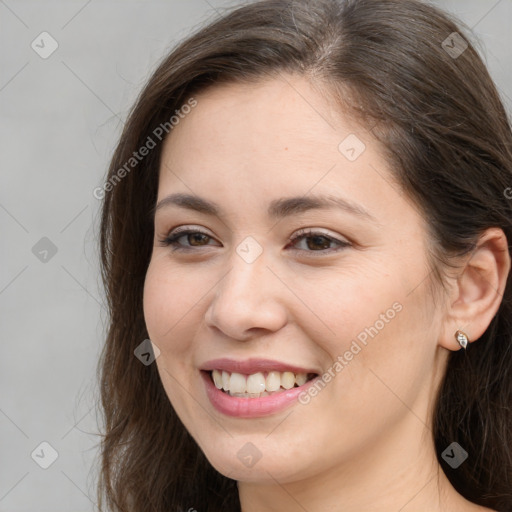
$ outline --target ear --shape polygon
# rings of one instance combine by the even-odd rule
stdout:
[[[450,292],[439,341],[440,345],[450,350],[458,350],[462,348],[455,338],[455,331],[460,330],[466,333],[470,342],[474,341],[481,337],[491,322],[498,310],[502,300],[511,266],[511,260],[506,236],[500,228],[490,228],[481,235],[473,252],[465,258],[463,265],[453,279],[453,285]]]

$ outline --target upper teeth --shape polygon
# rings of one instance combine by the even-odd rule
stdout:
[[[281,387],[285,389],[291,389],[296,384],[300,386],[307,382],[307,374],[303,373],[283,372],[271,371],[266,374],[260,372],[253,374],[247,376],[239,373],[230,373],[225,371],[213,370],[212,375],[215,386],[219,389],[223,389],[231,394],[236,393],[242,393],[257,394],[265,392],[273,392],[279,390]]]

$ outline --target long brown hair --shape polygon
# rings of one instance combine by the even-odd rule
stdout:
[[[479,235],[488,227],[500,227],[512,241],[512,201],[506,192],[512,185],[512,131],[498,92],[462,24],[436,8],[418,0],[264,0],[233,9],[182,42],[160,63],[132,108],[108,171],[101,220],[101,254],[102,274],[109,310],[108,334],[99,365],[105,431],[101,444],[101,470],[98,494],[100,505],[117,512],[189,510],[208,511],[240,511],[236,482],[219,474],[209,463],[178,418],[165,393],[155,364],[145,366],[134,355],[135,348],[148,337],[143,314],[143,286],[152,251],[154,228],[151,213],[157,197],[162,132],[173,134],[168,120],[198,93],[213,84],[256,80],[296,72],[323,86],[327,94],[332,94],[333,111],[346,109],[383,143],[392,169],[406,194],[413,199],[428,222],[436,278],[443,283],[443,264],[449,265],[451,256],[471,252]],[[439,462],[455,489],[470,501],[504,512],[512,509],[512,290],[510,274],[500,308],[482,337],[463,350],[452,352],[435,404],[433,434]],[[458,442],[470,456],[456,471],[446,464],[440,454],[451,442]],[[130,160],[150,139],[156,144],[136,163]]]

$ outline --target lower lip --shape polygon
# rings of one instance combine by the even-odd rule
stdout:
[[[298,401],[298,397],[302,392],[306,391],[309,386],[316,381],[318,377],[316,377],[305,384],[301,386],[297,387],[271,395],[258,398],[238,397],[232,396],[216,387],[212,381],[210,376],[210,372],[200,371],[206,386],[206,391],[209,399],[212,404],[217,410],[225,415],[242,418],[253,418],[267,416],[281,411]]]

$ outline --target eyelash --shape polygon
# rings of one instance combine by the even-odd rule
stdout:
[[[350,246],[351,244],[348,242],[336,239],[321,232],[315,231],[311,229],[300,229],[294,237],[289,239],[292,244],[299,240],[316,237],[321,237],[338,244],[338,248],[321,250],[316,251],[300,249],[295,249],[298,251],[313,253],[330,254],[338,251]],[[201,234],[211,239],[214,239],[210,235],[200,230],[187,228],[176,232],[159,241],[161,245],[165,247],[172,246],[172,251],[185,252],[192,252],[196,250],[191,246],[181,246],[177,241],[182,237],[191,234]],[[207,247],[208,245],[203,246],[198,246],[198,248],[203,247]]]

